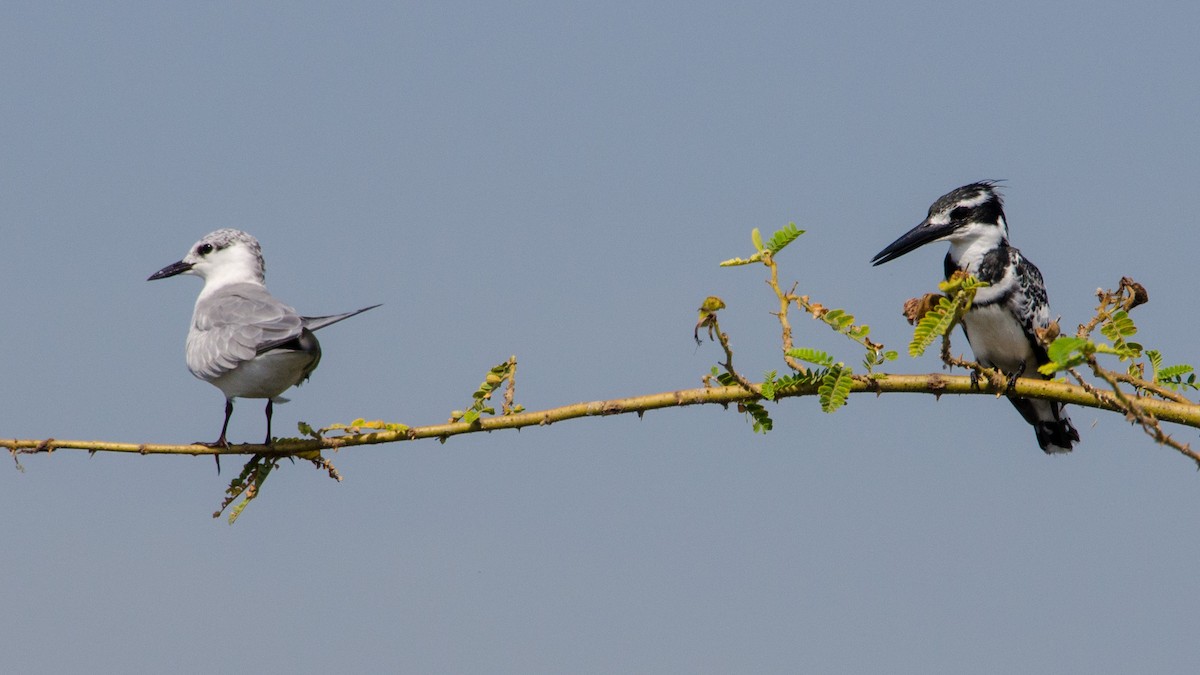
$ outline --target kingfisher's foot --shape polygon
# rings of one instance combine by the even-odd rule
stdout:
[[[1008,376],[1007,385],[1005,392],[1006,395],[1012,395],[1013,391],[1014,391],[1017,379],[1021,377],[1025,371],[1026,365],[1026,361],[1022,361],[1016,371]]]

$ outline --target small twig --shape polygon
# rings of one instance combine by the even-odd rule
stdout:
[[[1097,288],[1096,294],[1099,301],[1096,313],[1088,323],[1080,325],[1077,333],[1078,337],[1087,339],[1094,330],[1102,323],[1112,318],[1113,314],[1119,310],[1129,311],[1138,306],[1148,302],[1148,293],[1142,285],[1127,277],[1122,277],[1115,292]]]
[[[1070,368],[1066,370],[1076,381],[1079,387],[1104,405],[1102,406],[1115,410],[1121,410],[1120,404],[1111,393],[1106,390],[1098,389],[1084,378],[1075,368]]]
[[[1163,398],[1188,405],[1194,402],[1185,396],[1157,384],[1144,379],[1125,374],[1113,372],[1112,377],[1117,381],[1128,384],[1138,389],[1148,391]]]
[[[744,389],[748,392],[757,396],[761,396],[761,389],[738,372],[735,369],[733,365],[733,353],[728,335],[721,331],[719,325],[719,323],[714,313],[712,317],[712,326],[716,333],[717,339],[725,354],[726,358],[725,362],[721,364],[727,373]]]
[[[516,356],[512,355],[508,361],[507,380],[505,391],[502,404],[502,414],[507,415],[514,413],[515,381],[515,372],[517,365]]]
[[[987,368],[974,361],[969,361],[952,356],[949,333],[942,335],[941,359],[948,368],[958,367],[973,372],[976,378],[986,379],[992,389],[996,391],[998,395],[1005,391],[1007,382],[1002,373],[996,369]]]
[[[779,284],[778,275],[778,267],[769,251],[764,251],[762,261],[768,267],[770,274],[768,284],[772,289],[779,301],[779,310],[775,315],[781,324],[782,336],[781,340],[784,362],[793,370],[799,373],[808,373],[808,368],[788,354],[794,347],[792,330],[788,316],[790,306],[793,301],[799,302],[799,298],[794,295],[796,284],[788,291],[784,292]]]
[[[1158,421],[1152,414],[1145,411],[1139,402],[1132,400],[1121,390],[1119,379],[1115,374],[1100,366],[1093,354],[1087,357],[1088,365],[1096,375],[1107,382],[1112,387],[1111,392],[1121,410],[1141,427],[1145,433],[1155,439],[1155,441],[1169,446],[1195,461],[1200,469],[1200,454],[1192,451],[1188,445],[1180,443],[1162,430]],[[1123,284],[1127,279],[1122,279]]]

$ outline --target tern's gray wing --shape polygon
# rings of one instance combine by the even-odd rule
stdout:
[[[187,364],[192,373],[202,379],[211,380],[254,358],[266,349],[285,343],[300,336],[303,328],[301,317],[289,306],[276,299],[262,286],[249,283],[230,284],[197,302],[193,319],[193,325],[187,340]]]

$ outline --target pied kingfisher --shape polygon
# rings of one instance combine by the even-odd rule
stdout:
[[[1048,361],[1046,351],[1035,333],[1035,329],[1045,329],[1051,322],[1046,291],[1040,271],[1008,243],[1008,230],[1001,197],[994,181],[982,181],[960,187],[942,196],[933,203],[925,220],[878,253],[872,260],[875,266],[890,261],[931,242],[948,241],[951,245],[944,261],[946,278],[960,268],[990,285],[978,290],[971,308],[962,320],[963,329],[977,361],[984,366],[997,368],[1014,378],[1024,374],[1043,378],[1036,368]],[[1028,423],[1034,427],[1039,445],[1047,454],[1069,452],[1080,437],[1059,402],[1010,397],[1012,403]]]

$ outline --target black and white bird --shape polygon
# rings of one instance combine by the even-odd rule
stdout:
[[[226,435],[235,397],[266,399],[267,436],[264,444],[272,443],[271,424],[274,403],[288,401],[280,396],[285,390],[308,379],[320,361],[321,349],[314,331],[379,306],[375,305],[347,313],[320,317],[305,317],[271,295],[265,287],[265,267],[259,242],[252,236],[239,230],[226,228],[209,233],[194,245],[183,259],[154,273],[147,280],[157,280],[181,274],[197,275],[205,281],[196,303],[185,349],[188,370],[196,377],[220,388],[226,398],[224,423],[217,441],[201,445],[228,447]]]
[[[1048,361],[1047,352],[1034,331],[1050,326],[1051,321],[1047,295],[1040,271],[1008,242],[1008,230],[1001,196],[994,181],[982,181],[960,187],[936,199],[922,222],[878,253],[871,262],[878,266],[932,242],[948,240],[950,247],[944,261],[944,270],[947,278],[957,270],[964,270],[989,285],[978,290],[971,308],[963,318],[962,325],[975,357],[981,365],[996,368],[1013,378],[1023,375],[1043,377],[1036,369]],[[1080,437],[1059,402],[1009,397],[1027,423],[1034,427],[1039,446],[1048,454],[1069,452]]]

